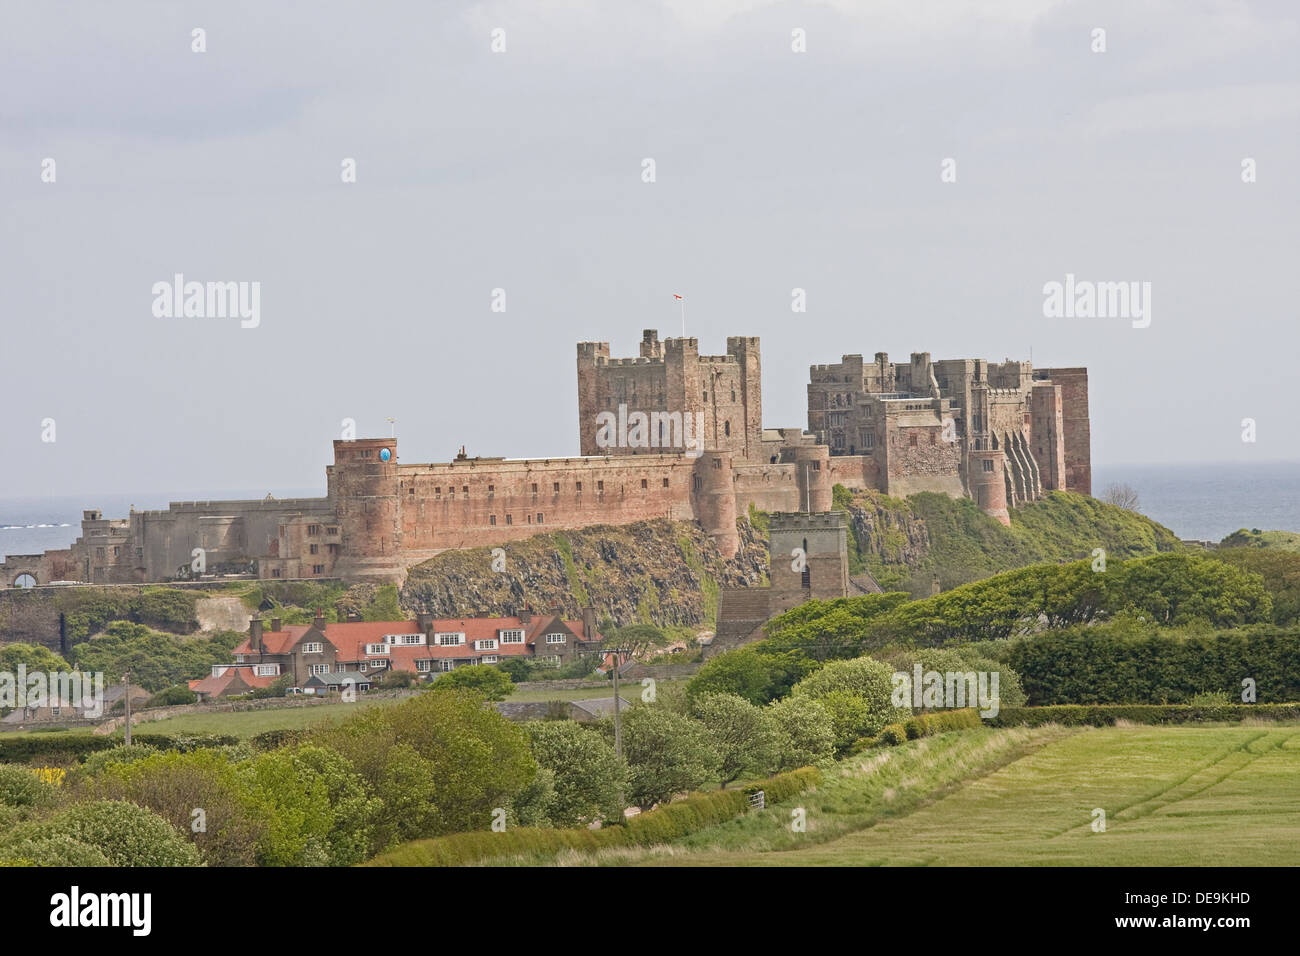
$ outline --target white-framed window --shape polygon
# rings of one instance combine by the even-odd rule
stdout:
[[[245,663],[245,655],[240,654],[236,656],[236,663]]]
[[[387,635],[385,639],[390,643],[404,645],[423,645],[426,637],[422,634],[416,634]]]
[[[524,644],[524,629],[503,629],[498,632],[502,644]]]
[[[278,676],[279,672],[279,664],[260,664],[255,667],[255,674],[258,676]]]
[[[358,670],[363,672],[367,670],[367,665],[364,661],[358,664]]]
[[[445,632],[436,634],[437,642],[439,646],[454,646],[464,644],[465,640],[465,636],[463,632]]]
[[[309,667],[309,675],[326,674],[330,672],[330,664],[311,664]]]
[[[388,668],[390,662],[383,660],[378,660],[374,661],[369,661],[370,669],[375,671],[384,670]]]
[[[454,662],[450,660],[444,660],[439,662],[439,671],[448,672],[452,670],[454,666]]]
[[[498,642],[494,639],[485,639],[483,640],[476,640],[474,643],[474,650],[496,650],[498,647]]]
[[[307,654],[316,654],[323,653],[323,643],[319,642],[311,642],[303,644],[302,653]]]
[[[416,660],[416,670],[419,672],[428,672],[432,670],[433,660]]]
[[[499,659],[498,655],[486,655],[481,658],[480,663],[485,665],[498,663]]]
[[[546,643],[550,645],[566,644],[566,635],[562,633],[552,633],[546,635]]]
[[[365,653],[369,655],[387,655],[389,652],[389,645],[386,643],[373,643],[365,645]]]
[[[537,658],[538,662],[550,666],[559,667],[562,662],[562,658],[559,656],[544,656]]]

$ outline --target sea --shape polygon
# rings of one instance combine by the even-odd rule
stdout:
[[[1300,532],[1300,462],[1274,462],[1257,464],[1093,465],[1093,492],[1100,497],[1111,484],[1126,484],[1138,492],[1138,510],[1164,525],[1184,539],[1217,541],[1239,529],[1282,530]],[[170,501],[263,498],[267,491],[228,490],[211,492],[155,493],[128,495],[87,495],[72,497],[0,498],[0,557],[69,547],[79,535],[82,510],[96,508],[107,518],[125,518],[133,504],[137,510],[165,509]],[[276,497],[324,496],[324,488],[277,490]]]

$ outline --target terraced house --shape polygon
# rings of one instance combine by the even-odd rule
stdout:
[[[512,617],[438,618],[421,612],[414,620],[383,622],[328,622],[319,611],[312,624],[284,625],[281,620],[251,620],[247,639],[234,649],[235,665],[214,665],[214,674],[193,689],[215,696],[243,693],[256,686],[265,686],[283,675],[292,675],[294,686],[304,686],[313,677],[344,673],[375,681],[387,671],[407,671],[424,678],[464,665],[495,664],[509,657],[522,657],[559,666],[580,654],[595,653],[603,639],[596,627],[594,608],[584,608],[580,620],[565,620],[557,612],[539,613],[525,610]]]

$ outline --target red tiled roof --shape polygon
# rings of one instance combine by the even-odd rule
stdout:
[[[269,686],[277,678],[270,676],[259,676],[254,673],[252,666],[231,665],[218,676],[209,676],[196,682],[190,682],[191,689],[198,693],[213,696],[221,696],[235,680],[236,674],[243,684],[253,688]]]
[[[279,631],[264,632],[262,638],[262,652],[266,654],[288,654],[303,635],[312,629],[312,625],[290,625],[284,627]],[[247,655],[257,653],[251,646],[251,638],[246,637],[244,641],[233,650],[233,654],[242,654]]]
[[[558,619],[553,615],[532,616],[527,626],[516,616],[510,617],[433,619],[430,641],[427,645],[391,645],[386,655],[365,654],[365,645],[376,643],[386,634],[406,634],[421,633],[417,622],[378,622],[331,624],[325,626],[325,637],[335,646],[340,662],[353,662],[387,660],[391,669],[416,671],[416,660],[441,659],[457,659],[487,655],[508,656],[528,656],[539,638],[553,630]],[[499,641],[499,630],[524,630],[524,644],[504,644]],[[457,645],[440,645],[436,643],[438,633],[464,633],[464,643]],[[579,641],[587,642],[581,621],[564,621],[565,628],[576,635]],[[498,640],[498,647],[492,650],[476,650],[473,643],[480,640]]]

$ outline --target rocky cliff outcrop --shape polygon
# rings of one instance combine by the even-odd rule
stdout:
[[[442,617],[475,614],[512,614],[528,605],[538,611],[559,607],[570,617],[577,617],[582,606],[594,605],[598,618],[610,617],[620,625],[643,620],[662,626],[713,626],[719,588],[764,585],[767,560],[766,540],[746,521],[739,522],[740,549],[734,559],[722,559],[711,539],[697,524],[660,519],[621,526],[599,526],[544,534],[502,546],[494,558],[493,549],[481,548],[447,552],[411,569],[399,598],[404,611],[426,611]]]

